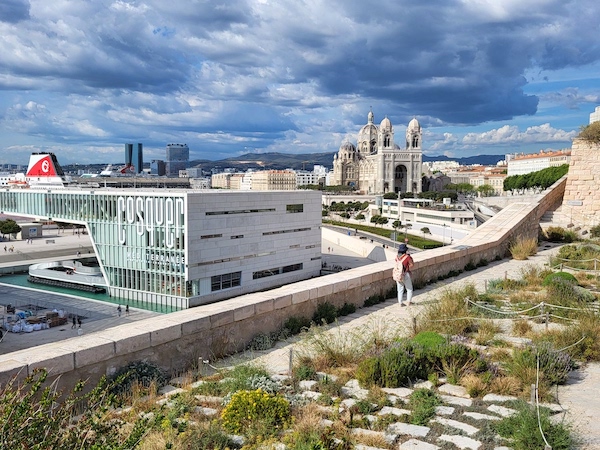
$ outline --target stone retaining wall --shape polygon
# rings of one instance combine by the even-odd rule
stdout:
[[[581,139],[574,139],[572,146],[569,172],[562,207],[563,214],[570,219],[570,222],[584,228],[589,228],[600,224],[600,183],[600,144],[594,143]]]
[[[311,317],[319,304],[329,302],[339,307],[346,302],[361,306],[368,297],[379,296],[388,298],[394,294],[395,284],[391,277],[393,261],[385,261],[292,284],[265,292],[256,293],[119,326],[102,331],[3,355],[0,359],[0,383],[4,383],[13,375],[24,377],[40,366],[47,368],[53,378],[60,377],[59,382],[61,386],[70,386],[80,379],[89,379],[93,383],[103,375],[112,373],[129,362],[139,360],[151,361],[171,372],[181,371],[191,366],[199,357],[212,360],[219,356],[242,350],[256,334],[278,331],[290,316]],[[537,237],[540,218],[546,210],[561,200],[565,183],[564,178],[546,191],[538,203],[513,203],[461,241],[452,245],[415,254],[414,276],[418,285],[435,280],[470,263],[478,263],[483,260],[491,261],[507,255],[509,244],[520,237]]]

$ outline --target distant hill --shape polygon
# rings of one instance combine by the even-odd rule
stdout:
[[[239,170],[256,169],[264,170],[268,169],[283,170],[281,169],[307,170],[312,171],[314,165],[322,165],[332,170],[334,156],[337,152],[305,154],[288,154],[271,152],[273,153],[247,154],[216,161],[204,160],[199,160],[191,161],[191,166],[199,166],[205,170],[217,167],[222,168],[234,168]],[[457,162],[462,165],[471,165],[475,164],[490,165],[494,165],[499,161],[504,160],[505,155],[482,155],[459,158],[450,158],[446,156],[429,156],[423,155],[423,161],[445,161],[452,160]]]
[[[190,167],[199,167],[207,171],[216,168],[220,169],[231,168],[242,171],[249,169],[262,170],[272,169],[276,170],[291,169],[312,171],[314,165],[322,165],[332,170],[334,155],[338,152],[302,154],[273,153],[251,153],[220,160],[196,160],[190,161]],[[460,158],[451,158],[444,156],[429,156],[423,155],[423,162],[452,160],[464,165],[480,164],[485,165],[494,165],[499,161],[504,159],[506,155],[483,155]],[[82,170],[92,173],[99,173],[107,164],[90,164],[88,165],[64,165],[63,169],[68,172]],[[121,163],[115,163],[114,167],[121,167]],[[144,165],[149,168],[149,162]]]
[[[505,160],[505,154],[501,155],[481,155],[459,158],[443,156],[444,155],[436,156],[429,156],[423,155],[423,162],[440,161],[457,161],[461,165],[496,165],[500,161]]]
[[[216,161],[206,160],[195,160],[190,162],[193,167],[200,167],[205,170],[213,168],[234,168],[240,170],[254,169],[265,170],[269,169],[278,170],[288,169],[313,171],[313,165],[322,165],[331,169],[335,153],[291,154],[286,154],[273,152],[269,153],[251,154],[251,153]]]

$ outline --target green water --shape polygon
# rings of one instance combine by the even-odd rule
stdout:
[[[123,305],[128,304],[132,307],[160,313],[170,313],[178,310],[178,308],[164,305],[159,305],[151,303],[116,297],[112,297],[106,293],[100,293],[96,294],[89,292],[71,289],[32,283],[27,280],[28,274],[17,274],[13,275],[4,275],[0,276],[0,283],[28,288],[46,292],[54,292],[60,294],[65,294],[84,299],[92,299],[117,305]]]

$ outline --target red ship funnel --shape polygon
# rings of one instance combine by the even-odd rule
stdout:
[[[33,153],[30,157],[28,169],[26,175],[28,177],[52,177],[61,176],[62,174],[57,171],[55,161],[57,162],[54,154],[50,153],[43,153],[37,154]]]

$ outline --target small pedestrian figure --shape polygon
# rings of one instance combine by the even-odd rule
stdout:
[[[82,324],[82,320],[81,317],[78,316],[77,320],[78,324],[78,328],[81,328]]]
[[[78,259],[81,255],[80,250],[79,252],[78,250],[76,254],[76,255]]]
[[[117,311],[118,315],[118,317],[121,317],[122,311],[121,305],[118,305]]]
[[[129,316],[129,311],[130,313],[129,306],[130,305],[126,305],[126,309],[125,310],[126,316]]]
[[[76,318],[77,317],[73,316],[72,321],[72,329],[75,329],[76,327]]]
[[[7,251],[7,247],[5,244],[4,249],[5,253]]]

